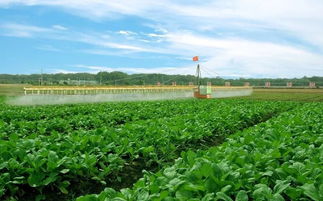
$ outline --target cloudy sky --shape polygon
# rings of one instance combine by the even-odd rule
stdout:
[[[0,73],[26,74],[43,72],[47,73],[66,72],[76,72],[123,71],[129,73],[141,73],[194,74],[196,63],[192,62],[192,57],[199,55],[203,76],[242,77],[286,77],[323,76],[323,0],[317,0],[165,0],[156,1],[150,0],[0,0]]]

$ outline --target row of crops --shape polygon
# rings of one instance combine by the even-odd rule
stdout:
[[[230,136],[225,143],[220,146],[197,152],[189,151],[182,153],[180,158],[176,160],[175,164],[162,169],[156,173],[146,172],[143,177],[130,189],[123,189],[119,191],[109,188],[97,195],[88,195],[80,197],[77,201],[131,200],[215,200],[236,201],[259,200],[323,200],[323,103],[313,103],[304,105],[261,124]]]
[[[269,100],[278,101],[276,100],[285,101],[291,101],[312,102],[322,102],[323,100],[323,90],[321,89],[256,89],[251,96],[239,97],[239,99],[258,100]]]
[[[0,200],[72,200],[81,195],[97,193],[79,198],[79,200],[103,200],[107,199],[126,200],[184,200],[190,198],[210,200],[218,197],[233,198],[238,194],[252,198],[255,182],[266,181],[258,183],[267,185],[270,190],[273,183],[268,183],[274,172],[263,177],[247,178],[251,169],[256,176],[259,166],[254,164],[257,159],[266,157],[260,154],[270,153],[271,143],[277,144],[279,153],[272,151],[277,157],[271,159],[272,163],[283,160],[280,141],[271,141],[267,138],[270,128],[274,134],[276,129],[286,130],[291,129],[290,137],[294,137],[292,131],[293,127],[305,135],[304,139],[311,140],[315,138],[305,138],[314,134],[319,137],[323,128],[319,121],[322,117],[322,103],[301,105],[293,102],[277,102],[234,100],[180,100],[170,101],[89,104],[66,105],[62,106],[18,107],[1,104],[0,115]],[[248,185],[243,181],[237,186],[232,186],[241,178],[248,179]],[[312,107],[316,109],[300,117],[301,113]],[[315,189],[322,188],[318,183],[303,183],[313,185]],[[293,149],[284,144],[288,149],[287,154],[293,155]],[[240,133],[237,133],[256,124],[260,125]],[[190,175],[192,168],[202,172]],[[304,197],[304,191],[301,187],[297,192]],[[245,169],[229,174],[238,167]],[[132,189],[123,189],[137,182]],[[315,120],[310,122],[309,115],[315,116]],[[265,168],[266,160],[258,165]],[[258,124],[272,118],[270,122],[263,124]],[[216,148],[209,148],[220,144],[226,142]],[[254,141],[263,138],[265,142]],[[218,183],[212,183],[215,178]],[[209,186],[203,186],[207,181]],[[307,135],[302,130],[308,131]],[[317,139],[322,141],[322,136]],[[285,119],[285,123],[279,123]]]
[[[157,102],[140,102],[111,104],[106,104],[90,105],[86,104],[82,105],[69,105],[68,107],[56,106],[49,106],[29,108],[27,107],[21,107],[17,111],[17,107],[7,106],[0,111],[0,125],[2,125],[0,137],[6,138],[8,134],[15,133],[23,136],[25,133],[49,134],[54,131],[61,133],[67,133],[76,130],[89,130],[103,126],[107,127],[111,127],[120,125],[134,121],[169,117],[193,112],[197,110],[203,110],[196,101],[193,100],[189,102],[179,101],[175,104],[171,101]],[[181,107],[184,103],[185,107]]]

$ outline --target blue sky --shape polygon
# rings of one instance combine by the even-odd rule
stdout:
[[[161,1],[141,0],[81,0],[0,0],[0,73],[23,74],[40,73],[42,68],[44,73],[73,72],[85,72],[96,73],[100,71],[121,71],[129,73],[156,73],[179,74],[194,74],[196,65],[191,59],[195,54],[199,56],[204,76],[241,77],[286,77],[323,76],[323,0],[207,0],[203,1],[193,0],[165,0]]]

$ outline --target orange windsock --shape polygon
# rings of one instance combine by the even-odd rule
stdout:
[[[198,61],[199,60],[198,56],[194,56],[193,59],[193,61]]]

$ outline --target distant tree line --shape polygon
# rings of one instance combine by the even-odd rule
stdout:
[[[188,85],[191,81],[194,85],[196,82],[196,77],[192,75],[177,75],[155,74],[128,74],[121,72],[116,71],[112,72],[100,72],[96,74],[84,73],[71,73],[65,74],[61,73],[55,74],[33,74],[27,75],[21,74],[17,75],[7,74],[0,74],[0,84],[20,84],[43,85],[156,85],[158,82],[162,85],[171,85],[174,81],[178,85]],[[230,82],[232,86],[243,86],[245,82],[249,82],[251,86],[264,86],[266,82],[271,82],[271,86],[286,86],[286,82],[292,82],[293,86],[308,86],[309,82],[315,82],[317,86],[323,86],[323,77],[313,76],[315,77],[307,77],[287,79],[288,78],[253,78],[225,79],[220,77],[212,78],[202,78],[202,83],[205,84],[210,81],[214,85],[223,85],[227,82]]]

